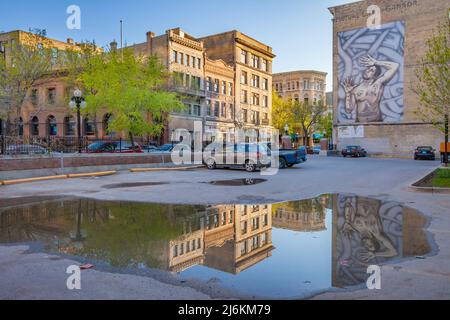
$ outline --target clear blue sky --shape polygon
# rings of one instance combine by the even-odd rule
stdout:
[[[194,36],[202,36],[236,29],[273,47],[277,57],[274,64],[274,72],[278,72],[302,69],[313,69],[328,72],[328,89],[331,89],[332,55],[332,29],[331,16],[327,7],[355,1],[349,0],[194,0],[173,1],[153,0],[43,0],[39,1],[27,0],[2,1],[0,12],[0,31],[35,28],[46,29],[49,37],[61,40],[71,37],[77,41],[94,39],[101,46],[107,45],[113,39],[119,40],[119,20],[124,19],[125,41],[129,44],[144,42],[146,31],[153,31],[159,35],[166,30],[178,26]],[[81,30],[70,30],[66,28],[67,7],[73,4],[78,5],[82,12],[82,23]]]

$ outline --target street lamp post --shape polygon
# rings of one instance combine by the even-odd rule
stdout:
[[[85,108],[86,107],[86,103],[85,99],[82,95],[82,91],[78,89],[76,89],[72,98],[69,104],[72,109],[76,108],[77,112],[77,127],[78,147],[78,151],[81,155],[82,151],[82,144],[81,123],[81,108]]]

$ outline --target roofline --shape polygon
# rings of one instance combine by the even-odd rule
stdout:
[[[331,12],[330,13],[334,15],[334,9],[337,8],[353,5],[364,2],[368,1],[366,0],[360,0],[356,1],[340,5],[330,7],[327,9]]]
[[[289,71],[277,73],[273,73],[272,76],[274,77],[278,75],[285,75],[299,73],[313,73],[327,76],[329,74],[326,72],[314,70],[295,70],[293,71]]]
[[[45,36],[38,35],[31,32],[18,29],[17,30],[13,30],[11,31],[0,33],[0,35],[10,34],[15,33],[24,33],[30,35],[34,35],[41,38],[51,40],[51,41],[70,46],[78,47],[78,46],[83,43],[78,43],[74,42],[74,44],[72,44],[65,42],[61,40],[56,39]],[[99,47],[97,46],[97,48],[101,48]]]

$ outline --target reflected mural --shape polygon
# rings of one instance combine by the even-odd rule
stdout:
[[[404,110],[404,100],[403,96],[404,90],[404,35],[405,25],[404,21],[400,21],[382,25],[379,29],[364,28],[340,32],[338,36],[338,80],[339,84],[338,97],[338,121],[343,124],[381,122],[399,122],[403,120]]]
[[[25,243],[40,243],[43,252],[79,257],[94,263],[99,262],[127,270],[160,269],[171,273],[176,277],[187,279],[193,278],[206,281],[214,279],[224,286],[251,295],[276,298],[303,297],[334,287],[346,287],[365,283],[367,279],[366,269],[369,264],[382,264],[394,259],[427,254],[431,249],[424,228],[426,221],[422,215],[398,204],[349,195],[325,195],[318,198],[277,204],[197,206],[146,204],[75,199],[58,201],[49,201],[9,208],[0,208],[0,244]]]

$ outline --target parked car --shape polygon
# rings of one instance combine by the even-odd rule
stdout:
[[[154,148],[156,149],[149,150],[149,152],[167,153],[171,152],[175,146],[175,144],[164,144],[164,145]]]
[[[307,160],[307,151],[306,147],[302,146],[297,149],[300,151],[300,155],[303,162],[306,162]]]
[[[430,146],[418,146],[414,153],[414,160],[433,160],[433,162],[436,158],[435,154],[435,150]]]
[[[321,147],[317,146],[313,147],[313,153],[317,155],[320,154],[321,150]]]
[[[342,150],[342,155],[345,157],[349,156],[354,157],[366,157],[367,155],[367,151],[361,147],[359,146],[348,146]]]
[[[132,145],[131,142],[123,141],[100,141],[90,144],[87,148],[86,153],[142,153],[142,147],[137,144]]]
[[[270,161],[268,148],[262,144],[243,143],[241,144],[235,144],[227,145],[224,150],[222,147],[219,151],[212,149],[205,162],[205,163],[210,170],[218,168],[231,168],[244,169],[248,172],[252,172],[266,167],[270,167]]]
[[[278,149],[279,165],[279,169],[283,169],[287,167],[292,167],[297,164],[299,164],[306,161],[306,151],[304,150],[299,149],[295,150],[284,149],[280,149],[279,151]],[[271,144],[265,144],[268,150],[268,156],[270,157],[272,154],[272,149]]]
[[[51,151],[39,145],[31,144],[19,144],[17,145],[10,145],[6,148],[5,153],[7,155],[42,155],[49,154],[52,152]]]
[[[142,150],[145,152],[152,152],[157,149],[157,146],[153,145],[145,145],[147,146],[142,146]]]

